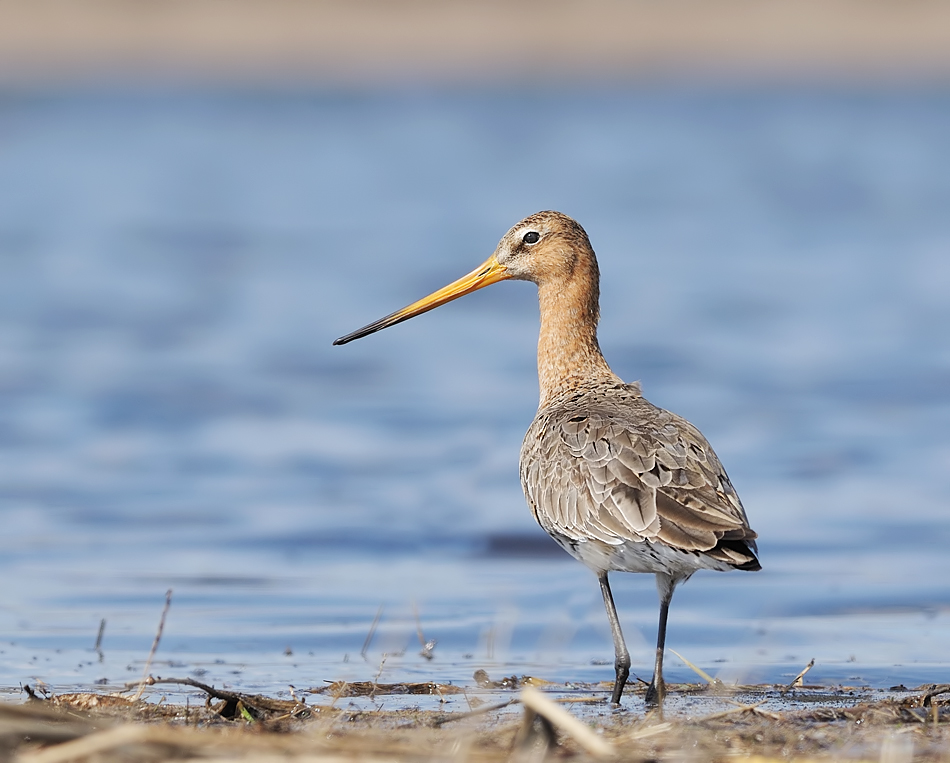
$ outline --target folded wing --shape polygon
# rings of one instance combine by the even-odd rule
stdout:
[[[539,523],[548,531],[574,541],[597,540],[609,545],[646,540],[659,541],[680,550],[700,552],[738,568],[758,569],[754,540],[743,507],[721,463],[701,433],[688,422],[639,398],[600,408],[573,405],[563,414],[556,409],[541,414],[527,434],[522,454],[522,479],[525,493]]]

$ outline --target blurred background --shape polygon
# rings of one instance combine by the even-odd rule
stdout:
[[[816,683],[881,686],[947,681],[950,598],[950,5],[934,1],[534,2],[219,0],[0,0],[0,604],[0,691],[18,697],[20,683],[45,682],[56,689],[131,681],[141,673],[168,588],[175,592],[153,675],[185,675],[271,694],[337,680],[437,680],[471,684],[475,669],[564,681],[612,680],[612,646],[595,579],[536,528],[521,495],[517,469],[519,445],[536,407],[537,300],[530,284],[506,283],[344,348],[331,340],[439,288],[484,260],[511,224],[540,209],[560,209],[586,226],[603,272],[601,344],[616,372],[704,430],[729,471],[759,535],[763,573],[697,574],[674,598],[667,645],[724,680],[788,682],[814,656]],[[651,577],[618,574],[614,588],[638,676],[650,677],[657,603]],[[692,671],[670,655],[669,680],[693,680]],[[420,655],[418,630],[438,642],[430,662]]]

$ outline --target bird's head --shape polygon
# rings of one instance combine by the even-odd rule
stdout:
[[[596,262],[586,233],[580,225],[570,217],[554,211],[543,211],[527,217],[509,230],[501,240],[492,255],[480,266],[467,275],[412,304],[334,341],[333,345],[341,345],[404,321],[489,285],[504,280],[524,280],[531,281],[541,286],[548,282],[571,279],[581,262],[591,263],[596,274]]]
[[[501,240],[492,256],[483,267],[495,262],[505,273],[505,278],[530,281],[540,285],[548,282],[568,280],[573,276],[579,264],[593,261],[593,252],[586,232],[575,220],[559,212],[545,211],[527,217],[511,228]]]

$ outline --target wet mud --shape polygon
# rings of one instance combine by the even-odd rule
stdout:
[[[944,761],[950,759],[950,684],[937,684],[884,691],[850,687],[673,685],[664,710],[644,711],[641,687],[633,687],[620,710],[608,706],[606,685],[554,685],[526,675],[493,681],[483,674],[474,685],[465,687],[428,682],[390,684],[337,681],[293,692],[291,700],[222,690],[189,678],[148,679],[149,700],[135,699],[139,682],[110,691],[61,693],[23,686],[24,701],[0,703],[0,760],[61,761],[148,761],[172,759],[233,760],[476,760],[610,759],[635,761],[756,759],[767,760]],[[167,704],[157,692],[167,685],[190,687],[195,693],[183,704]],[[468,710],[445,710],[448,695],[465,698]]]

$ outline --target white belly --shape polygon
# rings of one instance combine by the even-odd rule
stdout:
[[[681,580],[691,576],[697,569],[708,569],[727,572],[735,568],[725,563],[711,558],[700,552],[691,552],[678,550],[661,543],[646,541],[635,542],[631,541],[616,545],[610,545],[597,541],[577,541],[552,535],[554,539],[569,553],[596,573],[615,571],[642,573],[664,573]]]

